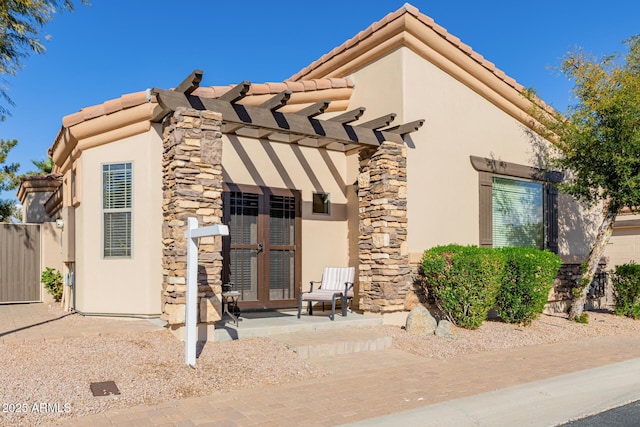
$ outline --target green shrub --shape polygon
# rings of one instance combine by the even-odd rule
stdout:
[[[561,258],[551,252],[529,247],[506,247],[498,249],[505,255],[505,266],[503,274],[501,287],[496,300],[496,307],[497,315],[507,323],[529,324],[540,316],[548,300],[548,295],[554,280],[562,264]]]
[[[626,316],[635,319],[640,319],[640,265],[633,263],[617,265],[612,275],[612,282],[614,297],[614,309],[616,314]]]
[[[588,313],[584,312],[579,316],[575,318],[576,323],[587,324],[589,323],[589,320]]]
[[[502,253],[491,249],[472,246],[449,245],[436,247],[423,252],[422,265],[428,287],[433,294],[438,305],[455,324],[470,329],[478,328],[486,318],[489,310],[494,306],[496,297],[500,287],[500,280],[504,264],[504,258]]]
[[[60,301],[62,297],[63,289],[63,282],[61,273],[57,269],[49,267],[46,267],[41,276],[41,281],[44,285],[45,289],[54,297],[55,301]]]

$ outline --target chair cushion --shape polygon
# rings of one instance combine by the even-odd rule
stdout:
[[[342,292],[336,291],[327,290],[323,290],[319,289],[320,290],[315,290],[311,292],[307,292],[302,294],[302,301],[332,301],[334,295],[336,295],[336,300],[342,296]]]
[[[320,289],[325,290],[331,290],[344,292],[346,282],[353,284],[355,276],[355,267],[325,267],[323,273],[322,281]]]

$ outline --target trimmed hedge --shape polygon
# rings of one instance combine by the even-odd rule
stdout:
[[[494,307],[497,295],[500,288],[502,272],[505,264],[504,256],[501,252],[492,249],[473,246],[449,245],[435,247],[424,252],[422,260],[422,267],[426,277],[428,285],[438,304],[452,322],[459,326],[471,329],[477,329],[486,318],[490,309]]]
[[[629,263],[616,266],[615,270],[612,274],[612,281],[614,296],[614,309],[616,314],[626,316],[635,319],[640,319],[640,264]]]
[[[550,252],[528,247],[507,247],[498,249],[505,257],[505,266],[502,277],[502,283],[496,301],[496,311],[498,316],[507,323],[529,324],[540,316],[548,300],[548,294],[553,286],[553,282],[562,264],[561,259],[555,254]]]

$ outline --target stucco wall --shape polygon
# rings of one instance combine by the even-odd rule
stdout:
[[[22,207],[22,218],[24,223],[42,223],[54,220],[47,215],[44,205],[52,194],[53,193],[48,191],[46,192],[34,192],[27,194]]]
[[[451,243],[479,244],[479,205],[478,172],[471,166],[469,155],[492,158],[522,165],[539,166],[540,144],[523,125],[465,85],[422,58],[408,48],[400,48],[353,74],[356,85],[350,108],[365,104],[372,117],[390,112],[399,113],[396,122],[402,123],[424,118],[426,122],[419,131],[410,135],[407,166],[408,180],[408,237],[409,251],[415,255],[432,246]],[[571,223],[561,223],[559,245],[562,255],[584,255],[589,252],[584,236],[585,230],[592,230],[591,224],[584,224],[575,204],[566,196],[559,199],[559,216],[571,219]]]
[[[320,280],[323,267],[328,266],[345,266],[350,264],[348,246],[347,207],[348,191],[353,191],[352,182],[346,181],[346,157],[344,153],[326,150],[238,137],[231,135],[223,135],[222,161],[224,182],[230,183],[300,190],[302,199],[302,285],[305,290],[310,280]],[[331,216],[311,214],[312,192],[330,193],[331,209]],[[355,265],[355,258],[350,265]]]
[[[80,202],[76,209],[76,310],[87,313],[118,313],[155,315],[160,313],[162,273],[161,268],[162,187],[161,178],[162,144],[159,125],[155,125],[152,129],[145,133],[86,150],[81,157],[82,174],[78,178],[82,187]],[[123,259],[103,259],[102,254],[102,209],[101,190],[102,163],[133,162],[132,258]]]
[[[61,230],[57,228],[55,222],[45,222],[40,225],[41,241],[41,272],[47,267],[54,268],[63,273],[63,270],[61,244]],[[42,289],[42,301],[46,303],[53,303],[53,298],[43,286]]]
[[[640,219],[640,215],[620,215],[617,220],[618,224],[623,224],[632,220],[633,226],[624,225],[616,227],[607,246],[605,254],[609,259],[609,266],[612,270],[616,265],[632,262],[640,263],[640,227],[633,223]]]

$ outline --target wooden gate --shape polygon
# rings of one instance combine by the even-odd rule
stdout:
[[[40,226],[29,224],[0,224],[0,303],[19,302],[33,302],[41,300],[40,273]]]

